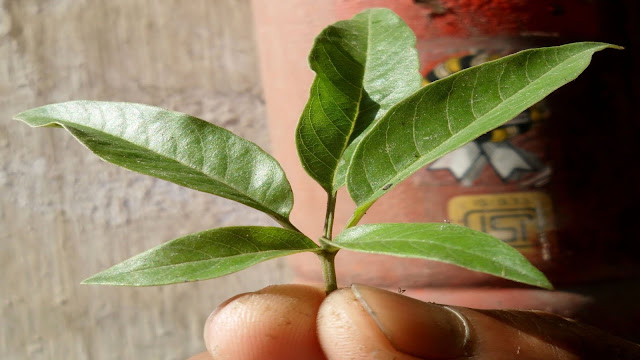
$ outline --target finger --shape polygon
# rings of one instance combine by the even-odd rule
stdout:
[[[398,294],[358,285],[332,293],[321,306],[318,317],[318,333],[322,347],[330,360],[381,358],[414,359],[456,359],[460,358],[489,359],[548,359],[553,360],[576,359],[640,359],[640,347],[587,326],[547,313],[524,311],[477,310],[426,303]]]
[[[462,308],[456,308],[466,317],[476,330],[475,344],[473,352],[479,354],[488,359],[499,354],[513,354],[525,359],[640,359],[640,346],[611,335],[593,327],[583,324],[552,314],[539,311],[497,310],[474,310]]]
[[[320,307],[318,318],[318,337],[328,359],[332,360],[353,359],[393,359],[404,360],[421,358],[430,359],[449,359],[465,355],[465,328],[456,314],[448,310],[436,311],[420,307],[423,303],[407,297],[368,287],[352,285],[352,287],[339,290],[330,294]],[[389,325],[379,320],[390,321]]]
[[[325,359],[317,339],[316,322],[317,312],[325,296],[323,291],[314,287],[298,285],[271,286],[257,292],[239,295],[225,302],[213,312],[206,322],[204,336],[207,349],[214,359],[250,360],[255,359]]]

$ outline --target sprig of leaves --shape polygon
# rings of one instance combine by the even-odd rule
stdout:
[[[309,62],[316,75],[296,132],[296,143],[303,168],[329,195],[325,234],[317,244],[297,230],[288,218],[294,202],[291,188],[279,163],[254,144],[210,123],[188,115],[140,104],[87,101],[77,101],[44,106],[20,113],[14,117],[34,127],[61,126],[97,155],[107,161],[135,171],[236,201],[266,213],[286,228],[245,226],[214,229],[181,237],[136,256],[90,278],[84,283],[138,286],[159,285],[208,279],[228,274],[272,258],[302,252],[315,252],[323,260],[328,293],[336,288],[334,256],[340,249],[440,261],[536,286],[551,288],[549,281],[516,250],[489,235],[452,224],[382,224],[355,226],[370,206],[390,189],[427,164],[506,122],[559,87],[574,79],[587,67],[593,54],[613,45],[589,42],[525,51],[465,70],[422,88],[414,35],[397,15],[387,9],[369,9],[348,20],[338,22],[323,30],[314,43]],[[333,240],[331,234],[336,191],[345,184],[357,207],[345,230]]]

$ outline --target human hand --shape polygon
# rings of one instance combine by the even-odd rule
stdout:
[[[281,285],[268,287],[255,293],[242,294],[228,300],[217,308],[206,322],[204,336],[208,352],[194,356],[190,360],[231,359],[238,360],[261,359],[332,359],[459,359],[463,358],[484,359],[640,359],[640,346],[605,333],[597,329],[554,315],[537,311],[499,310],[480,310],[422,302],[399,294],[361,285],[356,285],[336,291],[325,298],[324,292],[317,288],[301,285]]]

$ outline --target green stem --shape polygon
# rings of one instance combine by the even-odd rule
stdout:
[[[324,229],[323,236],[326,240],[331,241],[332,239],[332,231],[335,213],[335,209],[336,203],[337,193],[332,193],[334,194],[328,193],[327,209],[326,211]]]
[[[337,283],[334,258],[337,252],[334,252],[325,250],[317,254],[321,260],[322,265],[323,276],[325,285],[325,291],[327,295],[337,289]]]
[[[335,266],[334,260],[337,252],[336,248],[330,245],[332,238],[332,230],[334,221],[337,192],[332,193],[328,193],[327,209],[326,211],[323,235],[322,239],[320,242],[322,249],[318,254],[322,263],[323,275],[325,286],[326,295],[337,289],[337,284]]]

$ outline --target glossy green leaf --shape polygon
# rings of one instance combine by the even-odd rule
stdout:
[[[154,176],[187,187],[231,199],[265,212],[285,225],[289,224],[288,216],[293,205],[293,194],[287,178],[277,161],[254,144],[220,127],[188,115],[142,104],[86,101],[76,101],[43,106],[20,113],[15,118],[35,127],[48,126],[61,126],[68,130],[75,138],[104,160],[141,173]]]
[[[562,46],[528,50],[471,68],[457,73],[424,87],[391,109],[366,135],[357,147],[348,171],[347,187],[352,198],[358,206],[350,224],[355,224],[378,198],[419,169],[443,155],[467,143],[490,130],[506,122],[559,87],[576,78],[588,65],[594,52],[613,46],[608,44],[591,42],[570,44]]]
[[[263,261],[300,252],[316,251],[320,248],[311,240],[299,232],[275,227],[231,227],[214,229],[190,235],[173,240],[131,258],[85,280],[84,284],[139,286],[151,286],[210,279],[239,271]]]
[[[310,91],[310,97],[301,116],[296,133],[296,144],[303,167],[327,192],[333,193],[344,184],[346,167],[350,159],[343,156],[347,148],[375,121],[383,116],[389,108],[421,87],[421,78],[414,34],[396,14],[386,9],[369,9],[355,16],[351,20],[341,21],[324,29],[316,39],[309,57],[310,66],[316,75]]]
[[[346,230],[333,240],[330,245],[353,251],[433,260],[453,264],[469,269],[490,274],[511,280],[550,289],[552,286],[543,274],[538,270],[522,255],[515,249],[490,235],[461,226],[445,223],[402,223],[398,224],[381,224],[357,226]]]

